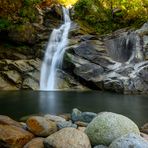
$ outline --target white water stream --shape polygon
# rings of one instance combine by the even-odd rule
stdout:
[[[59,68],[62,64],[64,54],[65,50],[66,45],[67,47],[68,41],[68,35],[71,24],[71,22],[69,14],[69,10],[63,7],[64,24],[61,25],[59,29],[54,29],[51,34],[50,38],[48,42],[47,48],[45,53],[44,60],[41,67],[40,85],[40,90],[50,91],[58,89],[57,86],[56,74],[57,68]]]

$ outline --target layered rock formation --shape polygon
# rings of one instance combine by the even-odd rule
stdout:
[[[36,21],[32,23],[30,22],[24,23],[20,25],[16,25],[16,27],[12,29],[5,29],[7,28],[0,29],[0,90],[14,90],[27,89],[38,90],[39,88],[40,70],[41,64],[41,60],[43,57],[44,53],[43,49],[45,49],[47,41],[48,41],[49,35],[53,28],[57,27],[60,24],[62,16],[61,6],[52,4],[49,8],[43,5],[42,6],[42,10],[40,6],[36,6],[37,15],[36,17]],[[12,10],[13,9],[8,10],[11,12]],[[25,19],[23,18],[18,18],[21,19]],[[6,5],[7,3],[3,4]],[[6,1],[9,2],[11,1]]]
[[[101,36],[94,33],[89,32],[87,28],[82,28],[77,24],[73,23],[69,36],[69,44],[66,51],[63,63],[63,70],[59,69],[58,72],[59,88],[64,89],[80,89],[78,90],[87,89],[104,90],[122,93],[129,93],[147,94],[148,86],[148,23],[145,23],[139,30],[126,29],[122,29],[105,36]],[[40,68],[41,64],[50,33],[53,28],[57,28],[62,21],[62,15],[61,6],[57,5],[52,5],[49,7],[45,7],[43,3],[42,7],[36,7],[38,15],[37,16],[37,21],[33,23],[26,23],[12,30],[6,31],[0,31],[0,80],[0,90],[13,90],[28,89],[39,90]]]
[[[148,23],[145,23],[140,29],[135,31],[126,29],[119,30],[111,34],[101,37],[97,35],[93,35],[85,34],[80,33],[76,34],[78,28],[72,30],[71,32],[70,45],[67,50],[65,55],[63,68],[77,79],[83,84],[91,89],[112,91],[116,92],[132,94],[133,93],[143,94],[147,94],[148,88],[148,80],[147,82],[148,74],[148,63],[147,59],[148,45]],[[73,34],[74,31],[76,35]]]

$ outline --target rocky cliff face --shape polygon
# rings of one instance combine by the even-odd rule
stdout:
[[[119,30],[111,34],[104,37],[100,37],[96,35],[80,34],[71,36],[70,43],[71,44],[68,48],[65,55],[63,68],[64,68],[66,72],[70,73],[72,75],[83,84],[91,89],[112,91],[121,93],[130,94],[147,94],[148,90],[148,56],[148,23],[145,23],[140,29],[135,31],[131,30],[122,29],[124,30]],[[77,31],[72,31],[75,32]]]
[[[91,89],[112,91],[122,93],[131,93],[146,94],[148,90],[148,23],[146,23],[138,30],[121,29],[111,34],[104,36],[100,36],[93,33],[88,33],[87,29],[79,27],[77,24],[73,23],[69,36],[69,44],[66,51],[63,63],[63,70],[58,70],[59,88],[66,89],[78,89],[82,90],[87,88]],[[40,70],[41,64],[49,35],[52,30],[60,25],[62,16],[61,6],[57,5],[53,5],[49,7],[36,8],[38,13],[37,19],[38,21],[34,23],[26,23],[14,29],[10,29],[9,31],[0,31],[0,90],[14,90],[27,89],[38,90],[39,88]]]
[[[61,6],[52,4],[50,7],[43,6],[43,8],[36,7],[37,14],[36,19],[38,21],[32,22],[33,23],[29,22],[22,23],[19,25],[15,24],[15,28],[6,28],[0,29],[0,90],[13,90],[28,89],[37,90],[39,89],[40,69],[41,63],[41,59],[43,59],[44,51],[47,42],[49,37],[49,35],[53,28],[57,27],[61,23],[62,13]],[[9,2],[8,0],[5,2]],[[12,12],[11,8],[10,11]],[[5,5],[7,4],[2,4]]]
[[[0,29],[0,90],[20,90],[24,89],[39,90],[40,71],[41,65],[48,40],[50,34],[53,29],[58,27],[62,22],[62,9],[61,5],[56,4],[52,4],[50,0],[47,4],[45,0],[40,7],[36,6],[37,15],[36,17],[36,21],[31,23],[31,22],[22,23],[19,25],[15,24],[15,28],[5,29]],[[59,84],[59,88],[66,89],[83,89],[85,88],[70,75],[59,69],[58,76]],[[7,0],[4,5],[10,4],[11,0]],[[21,8],[21,1],[17,0],[20,2],[19,9]],[[19,11],[17,7],[13,8]],[[10,9],[8,10],[11,12],[14,10]],[[18,18],[21,19],[23,18]]]

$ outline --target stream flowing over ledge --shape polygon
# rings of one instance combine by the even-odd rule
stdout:
[[[65,90],[69,89],[90,90],[88,89],[97,90],[104,90],[117,92],[127,94],[148,94],[148,23],[146,23],[138,30],[127,29],[127,28],[118,30],[110,34],[104,36],[100,36],[94,33],[89,33],[73,21],[69,36],[69,43],[63,61],[63,68],[58,70],[58,75],[57,75],[59,82],[58,87]],[[62,13],[61,5],[53,5],[51,8],[47,7],[43,9],[38,9],[38,16],[41,20],[37,23],[27,24],[23,26],[24,30],[18,31],[12,30],[3,36],[6,39],[8,34],[9,40],[1,40],[0,45],[0,90],[14,90],[27,89],[38,90],[39,88],[40,70],[43,57],[49,36],[53,28],[58,28],[61,23]],[[4,32],[0,33],[4,35]]]

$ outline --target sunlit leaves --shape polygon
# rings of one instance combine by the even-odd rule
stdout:
[[[148,0],[80,0],[75,4],[76,17],[84,20],[89,24],[94,25],[94,27],[100,30],[101,29],[101,30],[109,32],[111,30],[115,30],[119,28],[132,26],[136,26],[138,27],[148,20]],[[109,30],[107,30],[103,28],[107,28]],[[103,25],[105,24],[106,26]]]
[[[58,0],[58,2],[66,6],[70,5],[74,5],[78,0]]]

